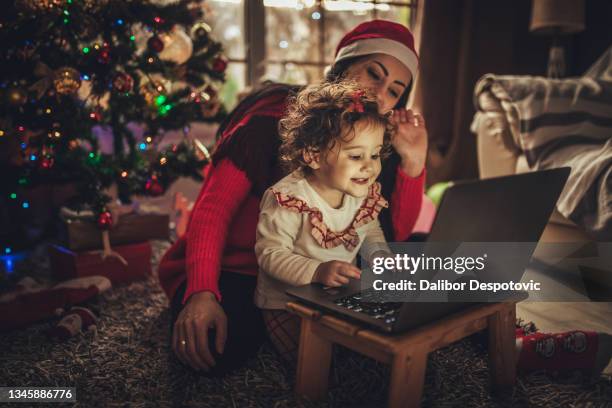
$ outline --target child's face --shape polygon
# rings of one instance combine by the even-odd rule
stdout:
[[[338,207],[342,202],[343,195],[348,194],[355,197],[363,197],[367,195],[369,187],[374,183],[381,170],[380,152],[383,146],[384,128],[378,125],[373,125],[366,122],[357,122],[354,128],[354,134],[350,133],[345,136],[342,141],[338,140],[327,152],[323,152],[312,165],[315,187],[321,196],[333,207]]]

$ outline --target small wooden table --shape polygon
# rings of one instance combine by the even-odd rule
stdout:
[[[391,375],[388,396],[388,407],[418,407],[422,396],[428,354],[486,328],[489,332],[489,362],[490,376],[496,391],[511,391],[514,385],[516,373],[515,354],[515,313],[516,300],[502,303],[479,304],[432,323],[399,335],[388,335],[366,329],[359,325],[319,311],[299,303],[289,302],[286,306],[288,310],[302,318],[296,382],[296,392],[312,400],[323,399],[327,395],[329,371],[331,360],[332,344],[337,343],[381,362],[391,364]]]

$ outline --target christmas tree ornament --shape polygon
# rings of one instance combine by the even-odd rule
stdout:
[[[43,169],[50,169],[52,168],[54,164],[54,160],[52,156],[44,156],[40,161],[40,167]]]
[[[18,106],[24,105],[27,101],[28,97],[27,92],[23,89],[18,87],[14,87],[9,89],[7,93],[8,101],[11,105]]]
[[[145,185],[145,189],[148,193],[149,194],[153,196],[158,196],[163,194],[164,193],[164,189],[163,188],[159,182],[156,176],[152,176],[152,177],[148,179]]]
[[[97,59],[98,62],[102,64],[107,64],[109,63],[111,58],[110,56],[110,52],[108,49],[104,48],[99,53]]]
[[[129,92],[133,89],[134,82],[133,78],[128,74],[123,72],[118,72],[114,77],[112,81],[112,85],[115,90],[124,93]]]
[[[15,4],[16,4],[17,8],[27,11],[31,11],[35,12],[46,11],[51,10],[55,8],[57,9],[61,4],[61,0],[17,0]]]
[[[102,230],[106,230],[110,229],[113,223],[113,221],[112,216],[110,211],[104,211],[100,213],[100,214],[97,221],[98,228]]]
[[[55,71],[54,76],[53,82],[55,90],[58,94],[65,95],[73,94],[77,92],[81,85],[81,81],[79,72],[75,69],[70,67],[61,67]]]
[[[93,121],[98,122],[102,119],[102,115],[100,111],[99,110],[95,110],[91,112],[90,112],[89,116]]]
[[[168,92],[162,82],[158,80],[152,79],[140,88],[140,93],[144,98],[148,106],[152,107],[156,107],[160,104],[161,96],[164,100],[161,103],[165,102],[165,94]]]
[[[191,29],[191,33],[192,37],[198,38],[201,39],[207,39],[209,36],[212,30],[210,26],[207,23],[203,22],[199,22],[195,24],[194,24]]]
[[[224,57],[219,56],[214,59],[212,67],[213,71],[214,71],[218,73],[224,73],[227,67],[227,61]]]
[[[164,43],[160,37],[156,35],[152,36],[154,37],[149,38],[148,42],[147,40],[147,45],[149,49],[157,53],[161,52],[164,48]]]
[[[180,26],[175,26],[170,32],[161,34],[160,38],[163,42],[162,50],[158,51],[160,59],[167,61],[172,61],[178,64],[181,64],[185,62],[191,57],[193,50],[193,44],[191,39]]]

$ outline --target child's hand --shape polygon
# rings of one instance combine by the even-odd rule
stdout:
[[[397,127],[397,131],[392,138],[391,142],[401,159],[401,168],[409,177],[416,177],[420,175],[425,165],[428,141],[427,131],[423,117],[409,109],[398,109],[393,111],[392,120]]]
[[[313,278],[313,282],[319,282],[326,286],[335,287],[344,285],[349,283],[349,278],[360,279],[361,271],[354,265],[350,263],[341,261],[329,261],[320,264],[316,270]]]

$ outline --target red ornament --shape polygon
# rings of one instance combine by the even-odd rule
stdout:
[[[153,196],[158,196],[163,194],[164,193],[164,189],[163,188],[156,177],[155,176],[149,179],[148,179],[145,185],[145,188],[148,193]]]
[[[90,119],[91,119],[94,121],[99,122],[102,118],[102,116],[100,112],[98,111],[92,111],[89,115]]]
[[[228,64],[226,59],[222,57],[216,57],[213,63],[212,69],[216,72],[219,73],[223,73],[226,69]]]
[[[162,40],[157,36],[156,35],[152,37],[147,41],[148,48],[158,53],[162,51],[164,48],[164,44]]]
[[[40,160],[40,167],[44,169],[49,169],[53,166],[54,162],[54,161],[53,157],[45,157]]]
[[[99,215],[97,225],[98,223],[98,227],[102,230],[108,230],[112,226],[113,222],[111,213],[108,211],[104,211]]]
[[[106,64],[110,62],[110,52],[106,49],[105,49],[101,51],[100,52],[97,59],[99,63],[104,64]]]
[[[133,89],[134,82],[133,78],[127,73],[119,72],[113,77],[112,84],[113,88],[119,92],[124,93],[129,92]]]

